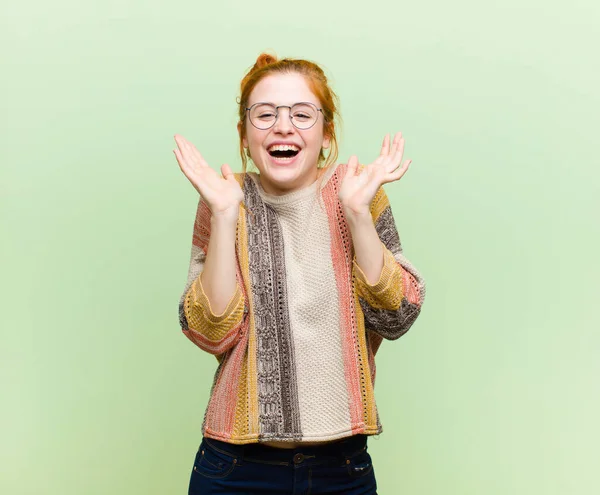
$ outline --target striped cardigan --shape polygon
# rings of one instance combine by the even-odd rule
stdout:
[[[313,317],[318,336],[334,336],[324,351],[320,346],[320,339],[308,340],[311,347],[302,349],[297,334],[309,331],[309,325],[292,325],[293,288],[287,273],[295,260],[282,254],[290,242],[276,206],[269,203],[255,174],[234,174],[244,192],[244,207],[240,206],[236,235],[237,289],[222,315],[215,315],[199,281],[210,237],[210,209],[200,197],[194,225],[192,249],[187,282],[179,304],[180,325],[185,335],[200,348],[216,356],[218,362],[202,427],[203,434],[207,437],[238,444],[266,441],[327,441],[355,434],[379,434],[382,430],[374,398],[375,355],[383,339],[396,340],[409,329],[419,314],[425,295],[423,278],[404,256],[387,196],[382,187],[372,202],[371,213],[378,234],[384,246],[384,266],[380,279],[371,286],[355,261],[350,233],[338,197],[338,190],[347,166],[339,165],[326,171],[321,184],[311,186],[322,213],[328,251],[318,250],[316,255],[329,254],[332,260],[324,260],[331,268],[330,298],[321,298],[338,306],[327,312],[337,323],[322,329],[318,326],[321,320]],[[310,389],[318,378],[320,361],[328,371],[324,381],[334,381],[336,385],[318,387],[322,398],[328,394],[333,405],[328,409],[313,398]],[[309,421],[319,425],[314,432],[307,426]],[[308,411],[306,401],[315,405]]]

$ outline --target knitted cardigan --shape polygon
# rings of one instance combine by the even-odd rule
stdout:
[[[277,209],[277,199],[269,201],[255,173],[235,174],[245,197],[237,222],[236,247],[236,292],[221,315],[214,314],[201,285],[200,277],[210,237],[210,209],[201,197],[196,214],[187,282],[179,303],[180,325],[185,335],[201,349],[216,356],[218,362],[202,426],[203,436],[237,444],[270,441],[326,441],[357,434],[374,435],[382,431],[374,396],[376,353],[383,339],[396,340],[409,329],[419,314],[425,295],[425,284],[420,274],[404,256],[388,199],[383,189],[379,190],[371,204],[371,216],[383,246],[384,264],[380,278],[374,285],[368,282],[355,260],[350,232],[337,194],[347,165],[338,165],[326,171],[321,181],[300,192],[300,199],[311,193],[317,200],[326,232],[327,245],[315,253],[330,256],[332,260],[324,260],[331,268],[331,281],[322,298],[326,318],[308,318],[320,307],[294,308],[294,290],[286,261],[293,266],[291,256],[283,256],[291,242],[283,226],[283,215]],[[309,331],[313,321],[317,330],[302,351],[298,334]],[[291,324],[297,316],[291,313],[299,313],[308,324]],[[326,375],[319,383],[319,363],[323,363]],[[320,346],[321,334],[328,345]],[[294,203],[285,211],[294,211]]]

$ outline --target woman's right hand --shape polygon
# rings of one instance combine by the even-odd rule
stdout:
[[[178,149],[173,151],[182,171],[207,204],[213,216],[233,220],[237,220],[240,204],[244,198],[243,192],[229,165],[223,164],[221,168],[222,177],[209,166],[195,146],[180,135],[174,135]]]

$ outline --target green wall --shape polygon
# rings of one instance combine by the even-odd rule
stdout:
[[[422,314],[407,335],[380,348],[376,391],[384,433],[369,442],[381,493],[427,495],[588,494],[600,492],[597,474],[600,406],[598,296],[600,76],[596,46],[600,46],[600,6],[592,0],[550,3],[538,0],[373,2],[356,7],[345,1],[264,2],[130,1],[87,2],[30,0],[2,6],[0,37],[2,67],[0,203],[2,271],[0,492],[4,494],[184,494],[186,490],[216,360],[195,347],[180,332],[176,307],[186,279],[197,194],[180,171],[172,153],[175,132],[195,142],[214,168],[227,161],[238,171],[235,101],[241,77],[262,50],[315,60],[325,67],[342,102],[341,161],[356,153],[362,163],[374,160],[385,132],[403,131],[412,168],[399,182],[387,186],[406,255],[424,274],[428,291]]]

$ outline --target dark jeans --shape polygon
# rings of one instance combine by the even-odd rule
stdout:
[[[344,439],[318,446],[289,449],[275,448],[256,443],[243,445],[231,444],[208,438],[203,438],[196,456],[189,486],[189,495],[231,494],[258,495],[274,494],[305,495],[330,494],[357,495],[376,495],[376,481],[371,458],[367,450],[367,437],[363,435],[356,435]]]

